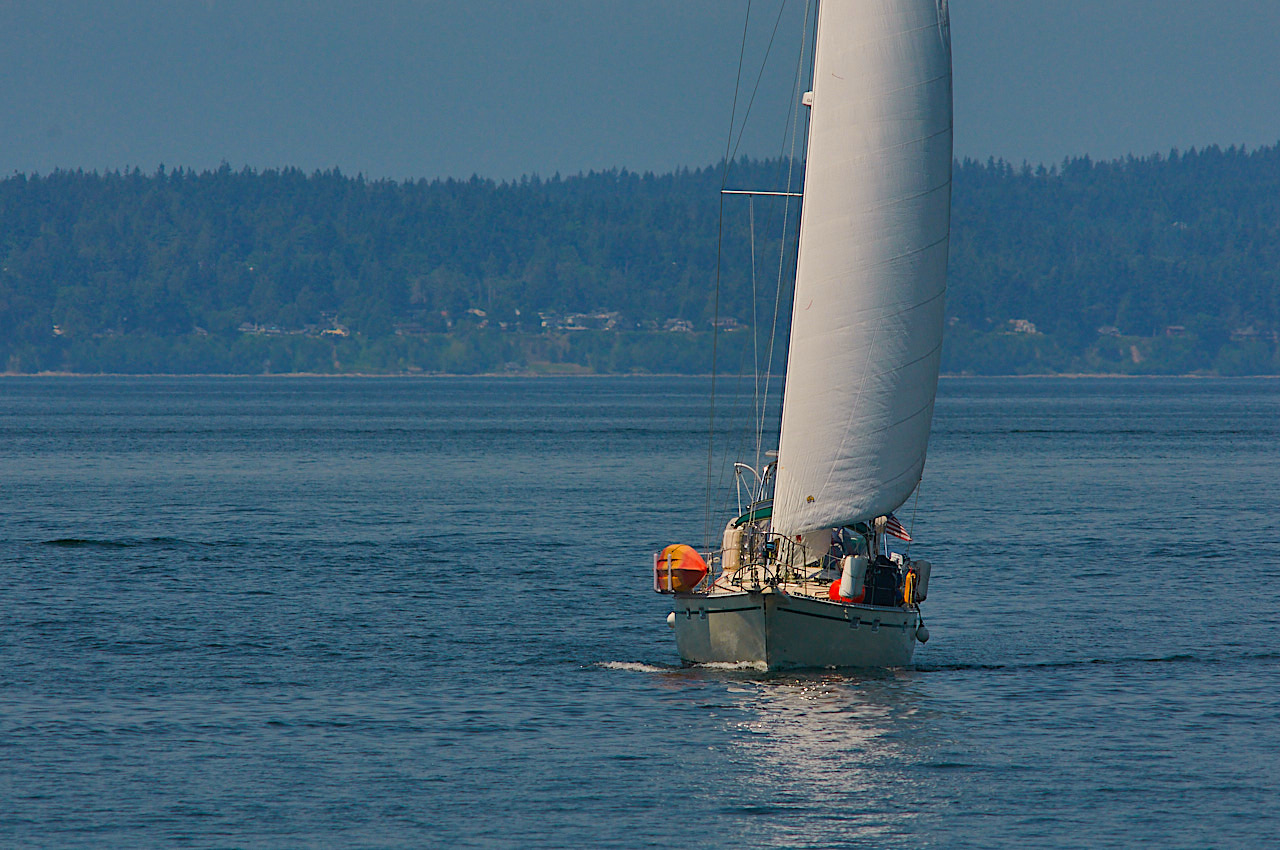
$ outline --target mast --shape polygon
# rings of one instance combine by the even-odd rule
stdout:
[[[940,363],[948,250],[952,151],[951,59],[947,0],[823,0],[818,16],[810,122],[802,217],[773,514],[774,530],[787,534],[867,520],[898,508],[918,485],[924,466]]]

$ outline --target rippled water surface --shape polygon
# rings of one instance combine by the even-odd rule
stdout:
[[[933,637],[910,670],[766,675],[747,670],[681,667],[663,618],[670,608],[648,589],[650,552],[671,541],[702,542],[707,528],[707,381],[700,379],[2,379],[0,392],[0,846],[753,847],[1268,847],[1280,828],[1280,381],[953,379],[942,384],[928,470],[918,501],[899,512],[935,568],[925,612]],[[746,408],[732,383],[720,385],[722,446],[749,446],[732,413]],[[713,528],[729,509],[715,492]]]

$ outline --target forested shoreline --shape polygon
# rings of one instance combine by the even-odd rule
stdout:
[[[373,181],[337,173],[222,168],[216,170],[15,175],[0,180],[0,369],[12,373],[707,373],[715,348],[722,373],[766,368],[772,330],[774,369],[784,356],[791,254],[781,256],[783,218],[793,235],[798,208],[776,201],[727,199],[720,229],[720,167],[656,175],[617,171],[517,181]],[[1280,153],[1280,145],[1252,150],[1219,147],[1105,162],[1074,158],[1050,168],[968,160],[956,163],[944,371],[953,374],[1279,374],[1280,368]],[[785,190],[788,162],[735,162],[728,186]]]

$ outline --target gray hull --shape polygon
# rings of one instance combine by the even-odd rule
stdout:
[[[725,593],[674,596],[674,626],[679,654],[686,661],[696,663],[750,663],[770,670],[821,667],[897,667],[910,664],[920,621],[918,609],[838,603],[766,589],[760,592]]]

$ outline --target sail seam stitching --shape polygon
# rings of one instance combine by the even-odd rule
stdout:
[[[912,83],[895,89],[891,89],[880,92],[872,92],[876,95],[881,96],[893,95],[927,86],[932,84],[941,80],[950,79],[952,73],[949,72],[924,80]]]
[[[942,345],[940,342],[938,345],[918,357],[895,366],[894,369],[883,371],[870,376],[872,378],[876,378],[886,374],[915,365],[927,359],[941,349]],[[901,421],[906,421],[917,414],[913,413]],[[889,427],[896,427],[897,423],[892,423]]]
[[[895,428],[919,415],[919,413],[932,404],[932,400],[923,406],[912,412],[901,419],[888,424],[882,427],[865,432],[865,434],[876,434]],[[941,349],[942,344],[940,343],[921,356],[907,363],[902,364],[894,369],[879,373],[872,377],[877,377],[910,366],[928,359]],[[835,456],[838,458],[843,450],[851,430],[846,426],[844,437]],[[823,489],[823,493],[830,481],[830,469],[828,471]],[[868,377],[864,375],[863,384]]]
[[[936,20],[932,23],[911,29],[894,32],[884,36],[872,38],[851,45],[852,47],[860,49],[875,44],[879,44],[890,41],[901,40],[905,40],[915,33],[937,28],[938,23]]]
[[[934,194],[945,189],[949,189],[953,181],[950,179],[942,183],[918,193],[901,198],[897,198],[879,205],[872,207],[864,208],[858,211],[864,214],[877,212],[906,202],[911,201]]]
[[[949,124],[948,126],[934,133],[924,136],[917,137],[906,141],[869,151],[858,157],[860,159],[869,159],[875,156],[914,145],[929,141],[938,137],[952,132],[954,128],[954,124]]]
[[[922,301],[916,302],[905,308],[885,313],[874,313],[872,318],[876,320],[882,321],[904,315],[929,304],[945,296],[947,290],[945,284],[943,288],[934,294]],[[861,312],[865,314],[873,312],[869,309]]]
[[[927,252],[948,241],[950,234],[948,233],[936,241],[917,249],[865,265],[849,269],[850,272],[865,272],[908,258]],[[939,186],[939,190],[947,186]]]

